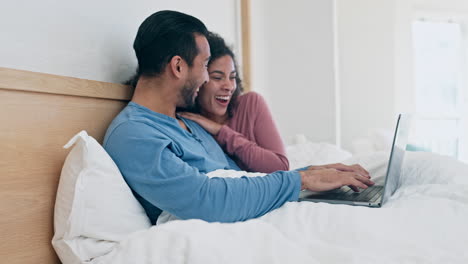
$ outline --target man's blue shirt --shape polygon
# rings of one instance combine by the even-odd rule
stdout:
[[[279,171],[263,177],[219,178],[208,178],[206,173],[219,169],[227,169],[240,170],[233,160],[226,155],[212,136],[196,123],[187,119],[180,118],[191,132],[184,130],[179,124],[177,119],[156,112],[131,101],[113,121],[107,131],[103,146],[116,163],[125,179],[154,224],[162,209],[182,219],[202,219],[208,221],[233,222],[245,220],[263,215],[289,201],[297,201],[301,183],[299,173],[295,171]]]

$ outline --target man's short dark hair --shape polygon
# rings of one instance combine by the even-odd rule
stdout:
[[[137,57],[138,63],[137,78],[142,75],[147,76],[156,76],[163,72],[165,67],[173,57],[178,55],[184,59],[191,68],[193,61],[199,52],[195,40],[196,33],[207,37],[208,31],[204,24],[198,19],[194,17],[180,12],[165,10],[154,13],[148,17],[140,26],[133,46]]]

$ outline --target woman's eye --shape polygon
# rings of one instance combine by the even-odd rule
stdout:
[[[216,80],[220,80],[223,78],[219,77],[211,77],[211,79]]]

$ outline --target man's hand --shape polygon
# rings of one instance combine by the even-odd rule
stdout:
[[[335,169],[341,171],[350,172],[354,172],[370,179],[370,175],[368,171],[358,164],[350,165],[345,165],[341,163],[336,163],[334,164],[323,165],[317,166],[310,166],[306,169],[308,170],[325,169]]]
[[[347,185],[352,189],[357,192],[359,192],[359,188],[366,189],[370,186],[374,185],[374,182],[367,177],[363,176],[359,173],[347,171],[341,171],[336,169],[330,168],[317,168],[308,170],[300,171],[299,172],[301,176],[301,189],[307,189],[313,191],[326,191],[342,187]]]
[[[215,136],[217,135],[222,127],[222,125],[205,117],[198,114],[187,112],[183,112],[178,114],[183,117],[191,120],[194,121],[204,128],[204,129],[212,135]]]

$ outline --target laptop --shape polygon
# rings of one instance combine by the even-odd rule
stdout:
[[[406,147],[407,143],[411,120],[411,116],[406,114],[400,114],[397,121],[389,160],[383,186],[379,185],[372,186],[360,192],[354,192],[350,187],[346,186],[326,192],[314,192],[307,190],[301,192],[299,199],[301,201],[323,202],[337,204],[344,204],[360,206],[375,207],[381,207],[397,189],[400,183],[400,175]]]

